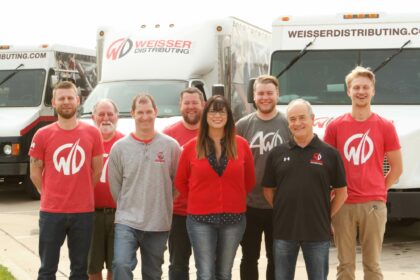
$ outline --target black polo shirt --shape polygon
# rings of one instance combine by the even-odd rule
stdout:
[[[269,152],[262,186],[269,188],[276,188],[274,199],[273,234],[274,239],[309,241],[324,241],[330,239],[330,195],[331,187],[338,188],[346,186],[345,173],[342,160],[337,150],[322,141],[315,135],[311,142],[303,149],[292,140],[277,147]]]

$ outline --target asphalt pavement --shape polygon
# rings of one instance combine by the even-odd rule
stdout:
[[[0,264],[6,266],[18,280],[29,280],[36,279],[37,273],[40,263],[38,255],[38,213],[39,202],[31,201],[20,194],[8,194],[0,193]],[[386,241],[383,248],[382,261],[382,267],[385,279],[402,280],[420,280],[420,221],[409,226],[391,225],[388,230]],[[65,243],[62,247],[59,268],[56,279],[68,279],[70,273],[67,247]],[[335,273],[337,264],[336,249],[331,246],[330,253],[330,271],[329,280],[335,279]],[[295,280],[307,279],[303,258],[300,254],[297,265]],[[239,268],[241,253],[239,249],[235,260],[232,279],[239,279]],[[356,275],[357,279],[363,279],[360,247],[357,252],[357,268]],[[264,279],[266,262],[264,250],[259,264],[260,279]],[[162,279],[168,279],[168,252],[166,251]],[[134,273],[136,279],[141,279],[140,261]],[[191,280],[195,279],[195,270],[193,258],[191,258]]]

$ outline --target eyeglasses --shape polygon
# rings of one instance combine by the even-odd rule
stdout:
[[[208,113],[208,115],[212,116],[216,116],[216,114],[219,114],[221,116],[226,116],[227,114],[227,112],[225,111],[219,111],[209,110]]]

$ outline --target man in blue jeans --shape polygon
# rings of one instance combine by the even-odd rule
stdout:
[[[294,280],[295,268],[299,249],[302,248],[304,259],[309,280],[326,280],[328,275],[329,261],[329,251],[331,227],[331,218],[343,204],[347,196],[346,183],[343,163],[337,150],[321,141],[313,132],[314,115],[310,103],[302,99],[298,99],[291,102],[287,108],[287,120],[294,139],[271,150],[268,156],[263,182],[264,190],[264,195],[269,203],[273,206],[273,229],[275,269],[276,280]],[[331,199],[331,188],[335,189],[335,196]]]
[[[132,104],[131,115],[135,122],[135,131],[114,144],[109,157],[109,180],[111,192],[117,207],[115,217],[114,256],[112,269],[114,280],[122,280],[133,279],[133,271],[137,264],[136,251],[140,248],[143,280],[156,280],[161,279],[164,256],[172,218],[172,187],[180,153],[180,148],[176,140],[155,130],[154,125],[157,114],[156,104],[151,96],[142,94],[135,97]]]
[[[103,150],[101,135],[97,128],[78,121],[76,117],[77,108],[80,102],[75,85],[69,82],[62,82],[57,85],[53,92],[52,104],[58,114],[58,121],[42,128],[34,135],[29,152],[30,156],[30,172],[32,181],[41,194],[41,204],[39,224],[40,229],[39,240],[39,253],[41,261],[41,266],[38,273],[38,280],[54,279],[58,268],[61,247],[67,236],[70,262],[70,280],[87,280],[87,260],[93,226],[94,208],[94,185],[98,182],[102,170]]]

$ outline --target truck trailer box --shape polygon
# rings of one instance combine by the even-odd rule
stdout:
[[[98,71],[100,81],[84,104],[82,118],[89,119],[93,105],[102,98],[109,98],[116,102],[120,112],[119,129],[127,133],[134,130],[134,122],[130,117],[131,104],[134,96],[139,93],[148,93],[152,95],[157,103],[158,113],[157,126],[159,130],[171,124],[180,119],[179,102],[179,94],[183,89],[193,86],[203,91],[207,97],[211,97],[213,84],[224,84],[225,95],[230,102],[236,119],[252,111],[252,107],[246,101],[246,88],[249,78],[268,72],[271,37],[269,32],[238,19],[231,17],[219,19],[207,20],[192,24],[140,25],[136,29],[99,28],[97,35],[98,41],[97,45]]]

